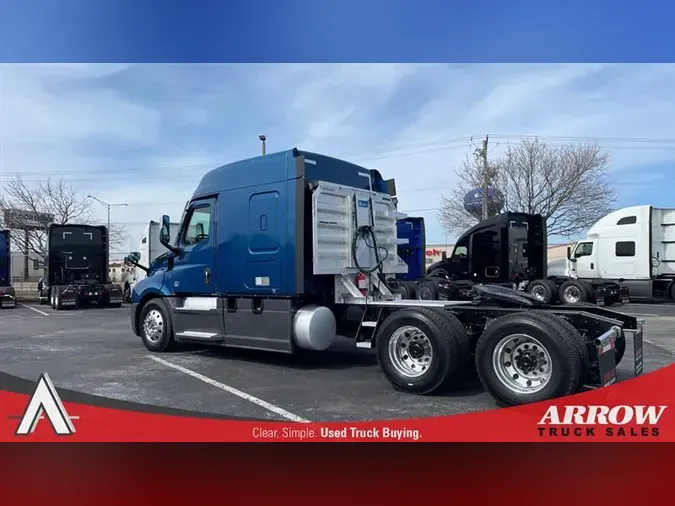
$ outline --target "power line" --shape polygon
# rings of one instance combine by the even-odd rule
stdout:
[[[660,150],[669,151],[675,149],[675,138],[623,137],[563,136],[554,136],[522,134],[490,134],[495,139],[539,139],[545,141],[556,141],[566,143],[573,143],[593,141],[605,143],[624,143],[624,145],[611,146],[607,148],[614,150]],[[459,149],[472,146],[474,136],[465,136],[431,141],[358,151],[338,153],[329,155],[335,157],[358,157],[365,154],[376,154],[377,156],[359,158],[357,162],[373,161],[443,151],[450,149]],[[91,169],[86,173],[98,175],[90,178],[77,178],[72,180],[86,181],[98,180],[100,175],[110,175],[114,177],[119,177],[120,173],[152,171],[180,171],[204,169],[209,170],[225,163],[215,161],[210,163],[174,166],[138,167],[120,167],[113,170],[107,169]],[[83,171],[26,171],[24,172],[6,172],[5,175],[31,175],[46,176],[81,175]],[[177,177],[194,177],[193,173]],[[414,151],[399,153],[401,151],[410,149]],[[39,183],[43,180],[25,181]],[[464,145],[452,145],[463,141]],[[635,144],[655,144],[640,146]]]

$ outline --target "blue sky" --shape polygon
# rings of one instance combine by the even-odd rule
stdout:
[[[260,153],[258,134],[267,134],[269,152],[296,147],[341,157],[381,171],[387,177],[396,177],[401,209],[426,218],[429,243],[449,242],[436,218],[440,196],[453,185],[453,170],[472,152],[486,133],[491,135],[491,149],[495,154],[523,135],[538,135],[559,143],[561,137],[596,137],[611,152],[612,178],[617,184],[621,206],[644,204],[675,208],[672,186],[675,182],[675,65],[665,64],[542,64],[247,64],[21,65],[2,65],[2,107],[0,114],[3,143],[0,170],[4,179],[18,172],[27,181],[37,182],[63,175],[86,194],[91,192],[105,201],[129,203],[129,207],[113,209],[113,222],[126,223],[135,249],[144,223],[166,212],[176,219],[202,174],[218,165]]]

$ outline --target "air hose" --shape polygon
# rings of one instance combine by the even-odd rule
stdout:
[[[378,247],[374,225],[374,215],[372,202],[372,198],[369,198],[369,202],[371,225],[365,225],[358,227],[355,231],[352,242],[352,257],[354,264],[360,272],[367,275],[379,270],[381,275],[383,264],[389,254],[388,249]],[[362,238],[366,246],[374,250],[376,263],[374,267],[367,269],[360,266],[357,257],[358,240]],[[354,217],[356,220],[356,203],[354,199]],[[384,250],[384,257],[380,259],[380,249]],[[369,236],[372,240],[372,245],[368,240]]]

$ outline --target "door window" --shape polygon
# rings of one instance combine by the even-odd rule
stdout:
[[[588,242],[586,243],[580,243],[577,247],[574,254],[574,258],[579,258],[584,256],[588,256],[592,255],[593,249],[593,243]]]
[[[189,246],[208,240],[210,231],[211,213],[211,204],[206,204],[193,208],[189,215],[189,219],[183,235],[182,245]]]

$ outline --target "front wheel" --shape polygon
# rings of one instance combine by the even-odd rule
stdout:
[[[149,351],[158,352],[164,352],[169,350],[174,343],[173,336],[173,330],[168,308],[164,302],[160,299],[152,299],[144,305],[141,311],[139,325],[142,342]]]

